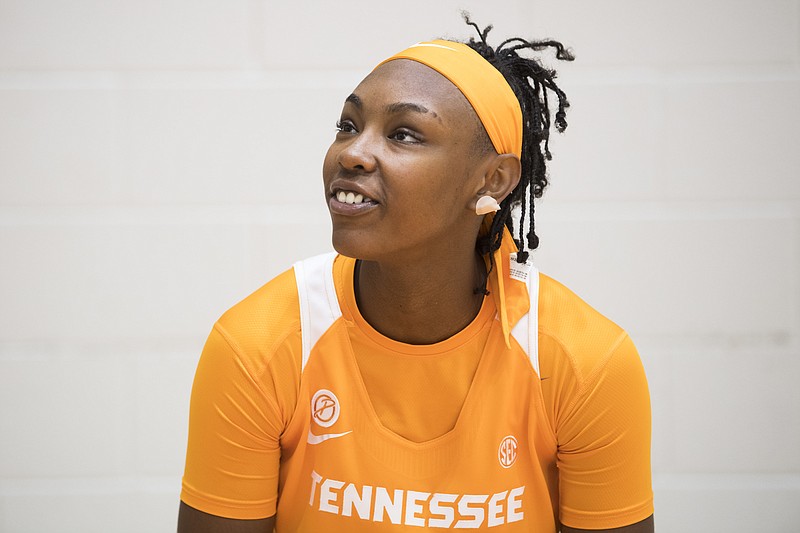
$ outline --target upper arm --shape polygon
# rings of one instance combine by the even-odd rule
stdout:
[[[208,514],[193,508],[181,502],[179,512],[177,532],[182,533],[272,533],[275,525],[275,515],[264,519],[244,520],[230,519]]]
[[[633,344],[625,334],[595,368],[582,378],[579,389],[559,414],[557,426],[560,521],[572,527],[592,530],[616,528],[640,522],[653,513],[650,458],[650,409],[649,394],[643,367]]]

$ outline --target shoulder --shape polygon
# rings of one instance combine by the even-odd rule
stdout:
[[[334,259],[341,270],[342,256],[330,253],[304,259],[274,278],[225,312],[214,325],[214,332],[222,337],[244,365],[254,376],[261,375],[267,365],[280,366],[295,373],[302,352],[301,315],[307,312],[308,304],[306,300],[306,311],[302,311],[301,298],[298,289],[298,282],[302,286],[308,300],[308,292],[332,292],[334,301],[336,292],[328,283],[338,271],[334,266]],[[325,275],[330,269],[331,278]]]
[[[299,302],[293,267],[271,280],[225,312],[213,327],[225,340],[244,363],[256,366],[268,364],[274,355],[287,343],[300,342],[300,319]]]
[[[596,310],[564,285],[544,274],[540,274],[539,305],[539,327],[540,343],[552,349],[544,351],[554,357],[562,357],[566,359],[562,364],[566,363],[579,381],[586,379],[599,367],[603,365],[611,355],[622,347],[632,346],[626,332],[619,326]],[[556,361],[550,361],[554,366],[561,367]]]
[[[540,280],[539,360],[541,371],[543,397],[552,428],[562,449],[592,449],[593,445],[605,442],[605,438],[615,438],[621,434],[636,435],[635,441],[643,443],[649,439],[649,393],[643,366],[636,348],[625,330],[601,314],[564,286],[543,275]]]

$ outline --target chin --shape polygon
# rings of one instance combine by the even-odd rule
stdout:
[[[374,256],[375,251],[368,238],[363,235],[358,234],[362,232],[342,230],[334,230],[332,234],[332,245],[336,252],[344,256],[358,259],[369,260]]]

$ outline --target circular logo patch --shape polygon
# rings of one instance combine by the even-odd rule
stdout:
[[[516,439],[513,435],[508,435],[502,440],[498,449],[498,460],[503,468],[508,468],[513,465],[517,457],[517,450],[518,444]]]
[[[313,420],[319,425],[326,428],[331,426],[338,420],[340,408],[338,399],[334,393],[325,389],[319,389],[313,396],[311,402],[311,411]]]

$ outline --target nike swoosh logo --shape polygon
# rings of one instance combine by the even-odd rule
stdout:
[[[319,444],[327,440],[342,437],[352,433],[353,430],[342,433],[334,433],[330,434],[314,435],[309,428],[307,439],[307,443],[314,445]]]

